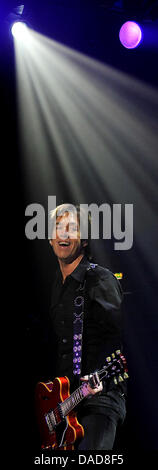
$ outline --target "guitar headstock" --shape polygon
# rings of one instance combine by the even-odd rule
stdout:
[[[100,371],[101,375],[100,380],[102,380],[105,376],[107,379],[113,377],[114,383],[117,384],[122,382],[128,378],[128,374],[127,363],[125,358],[119,349],[114,352],[116,353],[112,353],[111,356],[106,357],[106,363],[103,367],[102,371]]]

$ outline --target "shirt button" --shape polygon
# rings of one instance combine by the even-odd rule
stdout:
[[[63,320],[61,320],[61,324],[64,325],[65,321]]]
[[[61,304],[60,302],[59,307],[62,308],[63,306],[62,302]]]
[[[67,357],[67,354],[63,354],[62,357],[64,359],[68,358]]]
[[[63,338],[62,341],[63,343],[67,343],[67,339],[65,338]]]

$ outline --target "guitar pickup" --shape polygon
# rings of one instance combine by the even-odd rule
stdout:
[[[54,429],[55,428],[57,423],[56,422],[55,416],[53,411],[48,412],[50,413],[45,414],[45,419],[50,433],[53,433]]]

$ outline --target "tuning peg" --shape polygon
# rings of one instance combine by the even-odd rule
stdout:
[[[115,385],[119,384],[118,383],[117,379],[116,378],[115,376],[113,380]]]
[[[124,380],[122,376],[120,374],[118,378],[119,382],[123,382]]]
[[[129,378],[129,376],[127,372],[124,372],[123,376],[125,379]]]
[[[106,359],[107,362],[111,362],[111,357],[109,355]]]
[[[120,356],[123,363],[126,364],[126,360],[124,356],[122,355]]]
[[[121,351],[119,349],[117,350],[116,351],[116,355],[120,355]]]

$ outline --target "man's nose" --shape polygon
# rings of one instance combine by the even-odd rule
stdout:
[[[64,239],[68,239],[69,238],[69,234],[68,227],[63,227],[61,231],[60,232],[60,238]]]

